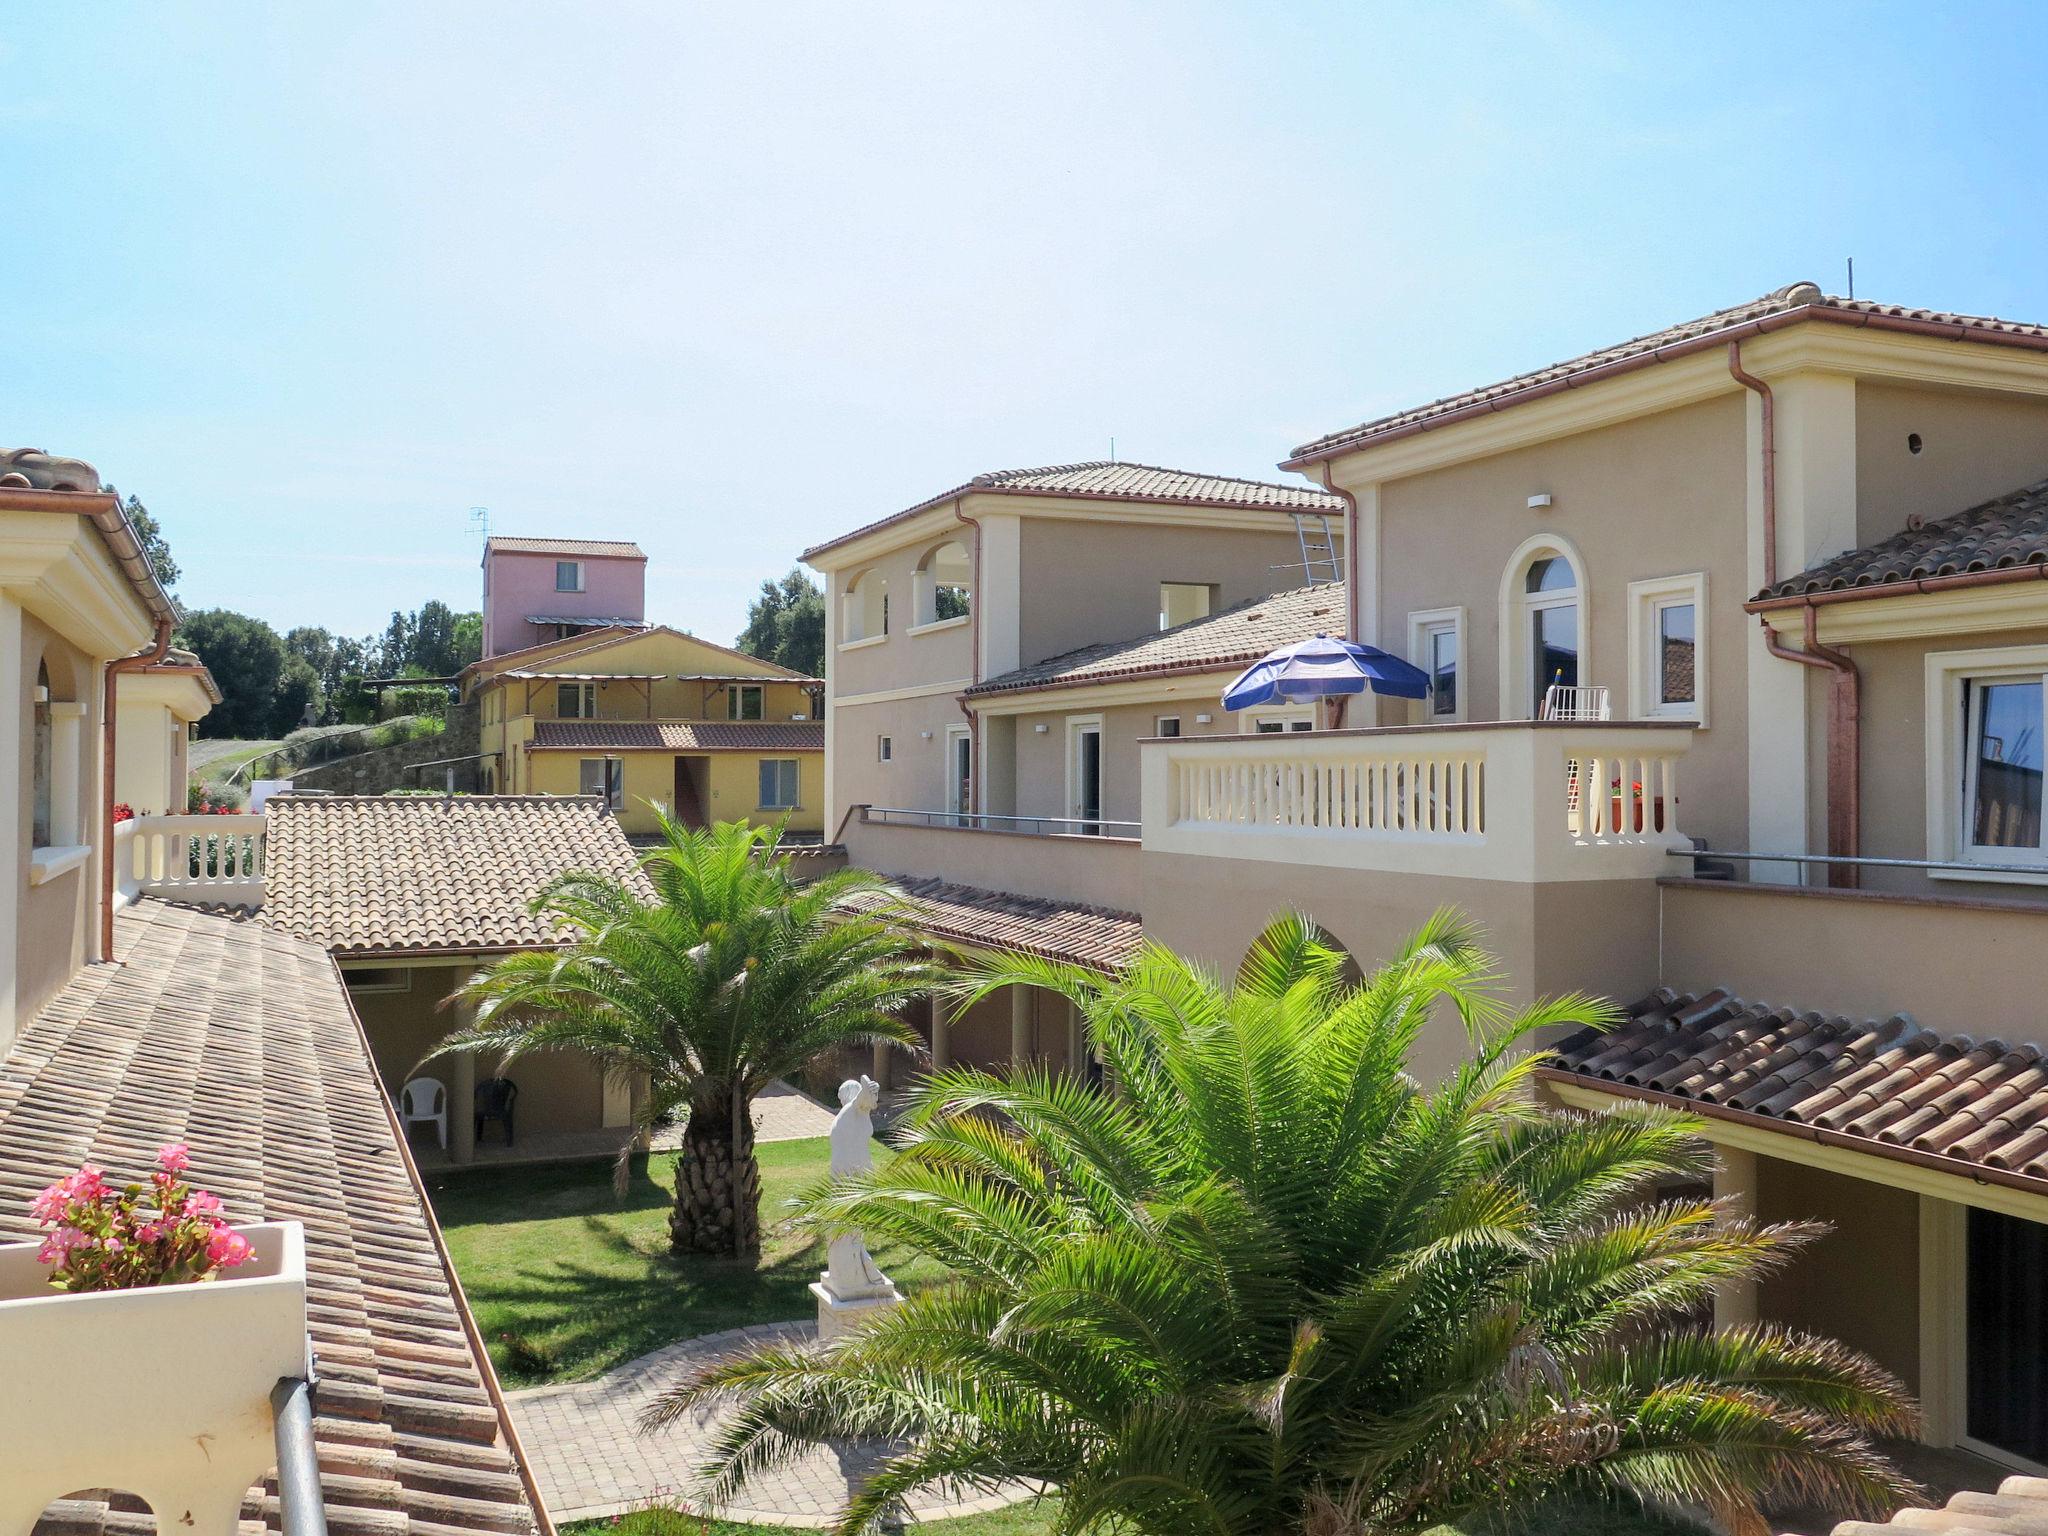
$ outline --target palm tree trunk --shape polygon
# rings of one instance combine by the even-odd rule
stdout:
[[[675,1204],[670,1217],[671,1247],[676,1253],[758,1259],[760,1248],[759,1205],[761,1180],[750,1117],[743,1112],[735,1116],[726,1104],[716,1101],[692,1109],[683,1140],[683,1157],[678,1161]]]

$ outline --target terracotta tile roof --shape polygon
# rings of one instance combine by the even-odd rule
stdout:
[[[1555,1067],[1544,1072],[1599,1085],[1617,1084],[1695,1103],[1705,1112],[1722,1109],[1861,1140],[1874,1152],[1942,1165],[1965,1177],[1984,1169],[2048,1182],[2048,1060],[2035,1045],[1935,1034],[1902,1014],[1880,1023],[1785,1009],[1739,999],[1722,990],[1696,995],[1661,990],[1631,1008],[1626,1022],[1611,1032],[1581,1031],[1557,1047]]]
[[[19,492],[29,492],[31,502],[50,510],[64,509],[63,498],[73,495],[90,502],[75,509],[93,522],[131,586],[156,618],[178,621],[182,612],[159,578],[128,516],[126,504],[113,484],[103,482],[96,468],[84,460],[51,455],[36,448],[0,448],[0,497]],[[45,500],[34,494],[46,492],[59,493]]]
[[[1887,539],[1837,557],[1787,579],[1759,593],[1757,601],[1822,592],[1879,587],[1929,578],[2048,564],[2048,482],[2043,480],[1938,521],[1910,527]]]
[[[535,720],[533,750],[708,752],[823,752],[825,724],[821,721],[683,721]]]
[[[1342,583],[1321,583],[1277,593],[1238,604],[1211,615],[1151,634],[1083,647],[986,680],[967,690],[969,697],[1005,692],[1100,683],[1147,675],[1236,670],[1281,645],[1307,639],[1319,632],[1342,635],[1346,627],[1346,597]]]
[[[497,796],[284,796],[270,800],[262,922],[344,955],[499,951],[553,944],[555,933],[528,905],[548,881],[562,873],[587,869],[626,879],[637,870],[636,855],[598,797]]]
[[[2036,1532],[2048,1528],[2048,1478],[2015,1473],[2001,1480],[1996,1493],[1966,1490],[1950,1496],[1943,1515],[1931,1514],[1926,1508],[1906,1507],[1882,1524],[1851,1520],[1835,1525],[1831,1536],[1899,1536],[1903,1532],[1923,1536],[1929,1531],[1948,1530],[1963,1536],[1990,1536],[1994,1533]]]
[[[575,557],[625,557],[645,560],[646,556],[637,543],[627,541],[491,536],[486,541],[487,552],[502,552],[565,555]]]
[[[1619,371],[1720,344],[1732,334],[1755,334],[1810,319],[1880,329],[1907,330],[1954,339],[2035,344],[2048,339],[2048,327],[1987,317],[1883,304],[1825,294],[1813,283],[1796,283],[1758,298],[1535,370],[1326,435],[1295,449],[1286,466],[1291,468],[1378,440],[1422,430],[1461,416],[1508,407],[1559,387],[1587,382],[1602,370]]]
[[[162,659],[143,670],[147,672],[174,675],[190,675],[196,678],[213,704],[223,702],[223,695],[210,670],[195,652],[173,646],[169,648]]]
[[[330,1529],[359,1536],[440,1536],[450,1530],[521,1533],[536,1525],[488,1370],[468,1331],[464,1304],[435,1237],[416,1173],[394,1133],[369,1049],[330,958],[315,946],[254,926],[146,899],[116,916],[117,965],[85,967],[23,1032],[0,1064],[0,1240],[38,1236],[26,1210],[33,1192],[89,1159],[123,1183],[146,1174],[160,1144],[188,1142],[196,1178],[224,1199],[233,1220],[297,1220],[306,1227],[308,1322],[319,1370],[315,1431]],[[277,1499],[257,1487],[242,1515],[278,1530]],[[100,1525],[74,1504],[63,1523]]]
[[[546,673],[552,666],[633,641],[665,636],[680,640],[709,651],[747,661],[759,670],[748,673],[749,680],[813,682],[823,681],[780,665],[666,625],[613,625],[610,631],[597,630],[565,639],[548,641],[483,658],[464,667],[462,677],[481,671],[493,677],[504,675],[505,668],[544,651],[554,653],[522,670]],[[479,678],[479,686],[486,684],[490,678]]]
[[[806,560],[954,499],[973,494],[1013,494],[1309,512],[1342,513],[1342,499],[1304,484],[1259,481],[1115,461],[1089,461],[1071,464],[988,472],[901,511],[804,550],[800,558]]]
[[[891,877],[894,885],[910,899],[914,911],[911,926],[939,941],[973,948],[1015,950],[1106,971],[1120,969],[1135,960],[1143,940],[1138,914],[977,888],[926,877]],[[874,907],[883,897],[856,896],[851,903],[857,910]]]

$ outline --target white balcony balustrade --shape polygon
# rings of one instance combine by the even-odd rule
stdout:
[[[1691,725],[1674,722],[1543,721],[1155,740],[1143,744],[1143,843],[1145,850],[1403,873],[1524,882],[1656,876],[1669,873],[1666,849],[1687,845],[1679,830],[1678,762],[1690,746]]]
[[[144,894],[254,908],[263,901],[267,818],[260,814],[142,816],[116,827],[115,857],[117,890],[124,901]]]

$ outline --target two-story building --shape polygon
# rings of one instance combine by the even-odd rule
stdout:
[[[629,835],[654,834],[658,805],[693,827],[716,821],[784,822],[791,834],[820,834],[825,816],[823,681],[664,626],[615,626],[484,658],[462,673],[463,698],[478,708],[483,792],[598,796],[609,805]]]
[[[1562,1041],[1547,1091],[1582,1109],[1646,1100],[1697,1109],[1722,1157],[1719,1192],[1767,1219],[1820,1218],[1834,1230],[1788,1271],[1721,1297],[1717,1315],[1809,1324],[1870,1352],[1921,1394],[1927,1442],[2038,1470],[2048,1456],[2048,1036],[2027,955],[2048,938],[2048,859],[2041,814],[2048,666],[2048,327],[1841,299],[1799,283],[1751,302],[1314,440],[1285,461],[1341,506],[1343,602],[1257,633],[1278,643],[1335,627],[1415,662],[1432,680],[1423,701],[1374,699],[1249,730],[1222,721],[1215,699],[1240,655],[1216,619],[1161,636],[1112,618],[1068,654],[927,680],[840,676],[830,721],[835,792],[874,808],[845,820],[848,857],[902,876],[940,939],[966,949],[1022,944],[1112,966],[1144,937],[1228,969],[1276,910],[1305,910],[1368,968],[1440,906],[1470,913],[1502,960],[1508,1000],[1581,989],[1631,1004],[1627,1028]],[[894,520],[824,548],[843,642],[868,640],[864,572],[910,588],[952,502],[911,509],[920,537],[893,541]],[[1136,789],[1076,799],[1077,768],[1119,755],[1088,740],[1090,707],[1134,709]],[[1099,821],[1005,839],[982,814],[995,808]],[[1039,565],[987,607],[1024,612],[1070,577]],[[921,756],[892,791],[869,744],[915,731]],[[952,727],[984,744],[972,780],[922,735]],[[1464,1037],[1449,1017],[1421,1051],[1425,1072],[1455,1063]],[[1036,1004],[1017,999],[1013,1057],[1047,1041]],[[1243,613],[1299,602],[1323,607],[1315,587]]]

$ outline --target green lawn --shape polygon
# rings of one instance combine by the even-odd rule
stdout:
[[[440,1174],[429,1177],[430,1191],[459,1274],[502,1379],[512,1388],[591,1377],[669,1343],[734,1327],[815,1316],[815,1303],[806,1288],[823,1266],[823,1248],[786,1231],[787,1201],[828,1172],[829,1144],[822,1139],[762,1143],[764,1251],[758,1268],[723,1260],[675,1260],[668,1250],[666,1219],[672,1200],[674,1153],[636,1159],[626,1200],[614,1197],[609,1161]],[[884,1248],[876,1258],[898,1283],[913,1286],[941,1277],[939,1266]]]

